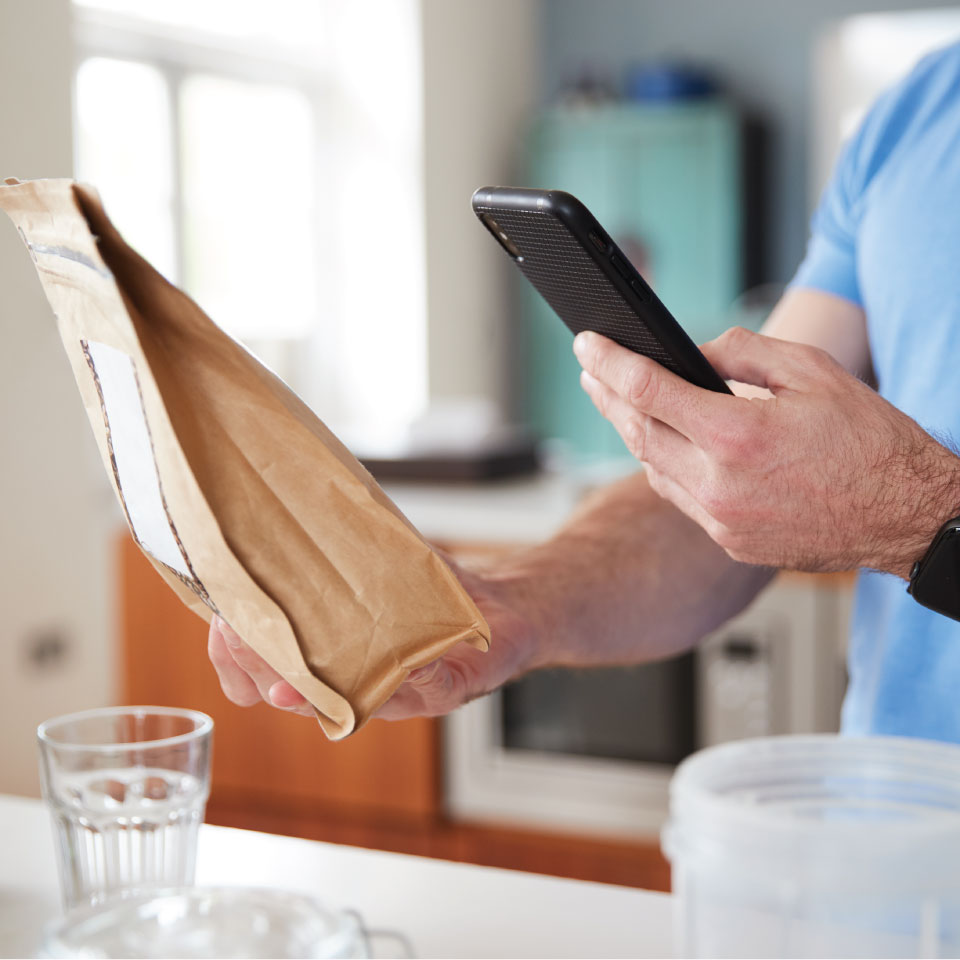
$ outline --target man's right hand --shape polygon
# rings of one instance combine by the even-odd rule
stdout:
[[[445,656],[413,671],[375,716],[391,720],[446,714],[467,701],[492,691],[506,682],[542,664],[536,641],[541,634],[535,622],[535,614],[514,581],[484,576],[451,563],[452,568],[486,617],[492,633],[491,648],[485,653],[464,645],[457,646]],[[214,617],[209,630],[208,654],[217,672],[224,694],[233,702],[242,706],[251,706],[262,701],[281,709],[311,717],[315,715],[309,703],[250,647],[222,620]]]

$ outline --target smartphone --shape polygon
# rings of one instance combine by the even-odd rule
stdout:
[[[648,356],[695,385],[721,393],[731,393],[727,385],[583,203],[564,191],[501,187],[483,187],[474,192],[471,206],[479,219],[572,332],[593,330],[640,354]]]

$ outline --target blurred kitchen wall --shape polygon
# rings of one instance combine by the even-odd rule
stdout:
[[[51,715],[109,702],[114,685],[113,630],[108,532],[111,528],[114,505],[53,319],[27,250],[8,218],[0,216],[0,580],[0,792],[36,793],[37,783],[34,732],[37,723]],[[70,177],[72,170],[71,80],[74,63],[69,0],[18,3],[0,2],[0,177]]]
[[[797,3],[784,0],[625,0],[551,0],[543,6],[543,95],[549,101],[585,71],[619,81],[626,67],[638,61],[659,58],[683,59],[714,71],[731,97],[764,119],[770,136],[766,217],[763,231],[769,245],[766,258],[767,280],[789,281],[803,253],[811,204],[808,137],[811,109],[811,48],[829,22],[864,12],[957,7],[943,0],[806,0]]]
[[[509,391],[503,359],[509,352],[511,313],[508,299],[513,266],[477,224],[468,204],[472,193],[478,186],[516,182],[526,129],[540,94],[541,21],[551,6],[538,0],[485,0],[481,3],[426,0],[422,4],[424,75],[424,174],[426,213],[428,338],[428,372],[430,401],[451,397],[483,397],[498,405]]]

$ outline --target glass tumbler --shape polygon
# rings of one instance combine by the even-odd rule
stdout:
[[[99,901],[113,894],[148,891],[152,888],[189,885],[194,880],[197,836],[209,791],[212,718],[200,712],[173,708],[134,706],[90,710],[47,720],[38,729],[42,791],[53,817],[61,889],[66,906]]]

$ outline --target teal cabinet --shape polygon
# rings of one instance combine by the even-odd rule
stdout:
[[[529,141],[526,182],[531,186],[569,191],[585,202],[697,343],[717,336],[727,325],[728,310],[742,288],[742,229],[740,125],[736,111],[722,99],[671,105],[621,105],[590,109],[556,109],[545,113],[533,127]],[[579,459],[623,457],[624,447],[613,429],[598,415],[578,384],[579,367],[572,355],[570,335],[533,289],[523,291],[522,316],[525,329],[526,378],[525,385],[526,415],[542,437],[564,439]]]

